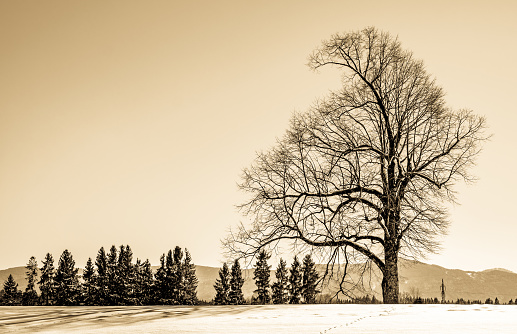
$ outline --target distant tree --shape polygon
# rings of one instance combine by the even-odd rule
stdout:
[[[44,305],[52,305],[54,302],[56,297],[55,294],[56,291],[55,286],[55,272],[54,261],[53,256],[49,253],[47,253],[44,260],[42,262],[41,274],[40,279],[38,283],[41,293],[41,303]]]
[[[257,261],[255,265],[254,274],[254,278],[257,289],[254,291],[257,295],[256,299],[257,303],[262,304],[268,304],[271,299],[269,288],[270,288],[270,267],[267,262],[270,256],[265,250],[259,252],[257,257]]]
[[[135,301],[135,305],[145,305],[149,302],[147,301],[144,302],[145,295],[143,291],[144,287],[143,288],[144,274],[143,276],[144,269],[143,264],[142,264],[140,259],[137,258],[135,263],[134,266],[134,284],[133,286],[134,290],[132,294]]]
[[[142,266],[143,270],[142,275],[143,279],[142,282],[142,290],[147,299],[150,300],[152,299],[153,291],[155,282],[154,281],[154,276],[150,261],[147,259],[143,262]]]
[[[117,305],[120,299],[119,290],[119,284],[117,268],[118,264],[118,254],[116,246],[112,245],[108,254],[107,255],[107,269],[106,273],[107,283],[107,291],[108,295],[107,297],[108,305]]]
[[[511,298],[508,303],[508,305],[512,305],[513,304],[513,300]]]
[[[174,280],[175,272],[174,256],[172,250],[169,250],[165,258],[165,275],[163,280],[163,284],[161,286],[161,303],[169,305],[174,304]]]
[[[108,270],[107,257],[105,251],[103,247],[101,247],[98,252],[96,258],[95,264],[97,272],[95,279],[95,287],[93,299],[95,305],[109,305],[108,278]]]
[[[184,282],[183,287],[183,297],[182,304],[189,305],[193,305],[197,304],[197,294],[196,290],[198,285],[198,279],[197,279],[195,266],[192,262],[191,256],[188,250],[185,248],[185,256],[182,267],[182,274]]]
[[[316,270],[315,264],[311,257],[309,253],[304,257],[301,272],[302,270],[302,291],[301,293],[305,304],[311,304],[315,303],[315,298],[317,293],[320,293],[317,289],[318,280],[319,276]]]
[[[217,305],[228,305],[229,303],[230,283],[231,275],[227,264],[224,262],[222,267],[219,271],[219,277],[216,281],[214,287],[216,291],[216,295],[213,302]]]
[[[10,274],[7,279],[4,283],[3,288],[3,297],[2,304],[7,305],[17,305],[19,302],[19,296],[18,285],[15,281],[12,275],[13,274]]]
[[[167,255],[163,254],[160,259],[160,267],[157,271],[155,276],[156,280],[155,286],[157,302],[161,304],[169,304],[169,305],[186,303],[189,299],[189,303],[193,301],[193,292],[195,296],[195,288],[197,288],[197,281],[195,281],[195,267],[190,265],[191,260],[190,255],[188,260],[190,273],[189,274],[190,285],[189,290],[190,296],[185,296],[186,290],[185,263],[182,262],[183,252],[181,248],[176,246],[174,250],[175,251],[169,250]],[[193,277],[192,274],[192,270],[194,270]]]
[[[492,298],[488,298],[486,299],[484,304],[493,304],[494,302],[490,299]]]
[[[133,254],[130,245],[121,245],[120,247],[118,259],[116,273],[117,271],[116,280],[116,290],[119,297],[118,303],[124,305],[134,305],[136,302],[133,295],[134,289],[134,265],[132,264]]]
[[[160,266],[157,270],[155,274],[155,281],[153,298],[155,303],[162,304],[165,297],[166,291],[167,290],[166,283],[167,272],[166,271],[166,257],[163,253],[160,258]]]
[[[292,264],[290,269],[289,284],[289,304],[299,304],[301,300],[302,288],[302,276],[301,265],[298,260],[297,256],[295,256]]]
[[[94,305],[95,285],[95,269],[92,262],[92,258],[88,258],[83,274],[82,295],[82,299],[85,305]]]
[[[60,258],[58,264],[58,266],[55,278],[56,288],[56,305],[76,305],[78,301],[79,289],[79,283],[77,275],[78,271],[75,267],[75,262],[71,253],[66,248]]]
[[[24,305],[36,305],[37,301],[38,301],[38,297],[37,293],[35,289],[35,285],[38,272],[38,268],[37,261],[33,255],[29,260],[29,261],[25,268],[27,269],[26,274],[27,286],[24,293],[23,292],[22,303]]]
[[[182,269],[183,250],[179,246],[175,246],[173,254],[173,262],[171,267],[169,280],[170,282],[171,296],[173,304],[183,304],[184,296],[184,273]]]
[[[152,270],[151,265],[148,259],[142,263],[140,259],[137,259],[134,265],[134,281],[133,288],[134,290],[132,294],[133,296],[133,304],[138,305],[147,305],[151,304],[155,302],[154,293],[154,278]]]
[[[276,282],[272,284],[272,300],[274,304],[286,304],[289,300],[289,290],[288,271],[286,266],[286,262],[281,258],[277,267],[275,274],[276,278]]]
[[[244,304],[244,296],[242,291],[242,287],[244,283],[244,278],[243,280],[242,273],[238,258],[236,259],[233,264],[231,268],[230,290],[229,293],[229,304],[234,305],[239,305]]]
[[[495,306],[496,305],[499,305],[500,303],[498,298],[496,297],[494,301]]]

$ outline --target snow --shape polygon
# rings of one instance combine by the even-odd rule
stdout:
[[[71,332],[88,334],[101,333],[252,333],[428,333],[517,333],[517,306],[511,305],[348,305],[288,305],[242,306],[192,306],[90,307],[0,307],[0,333],[51,333],[62,334]]]

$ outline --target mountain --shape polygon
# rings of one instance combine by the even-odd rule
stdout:
[[[479,300],[484,301],[488,298],[495,299],[496,297],[502,302],[507,302],[511,299],[517,299],[517,274],[502,268],[490,269],[478,272],[444,268],[437,265],[433,265],[415,261],[400,260],[399,267],[400,292],[424,298],[436,298],[441,299],[440,285],[443,278],[446,289],[446,299],[454,301],[460,298],[467,300]],[[213,286],[218,276],[219,268],[203,266],[196,266],[196,272],[199,282],[197,292],[200,299],[208,301],[213,299],[215,292]],[[19,289],[23,291],[26,286],[25,267],[16,267],[0,271],[0,290],[10,273],[19,285]],[[364,292],[381,299],[380,277],[377,271],[373,270],[364,277],[364,282],[370,282],[371,289]],[[250,298],[256,288],[253,279],[253,269],[243,269],[243,276],[244,280],[243,293],[246,298]],[[322,290],[322,294],[332,294],[336,292],[339,285],[338,277],[334,275]],[[322,275],[325,270],[325,265],[318,265],[317,269]],[[275,279],[274,270],[271,270],[271,282]],[[357,279],[357,274],[351,273],[351,277]],[[353,266],[351,271],[358,270]],[[274,269],[276,264],[270,263]],[[357,295],[361,293],[356,290]]]
[[[484,301],[488,298],[495,299],[496,296],[501,302],[507,302],[511,299],[517,298],[517,274],[504,269],[492,269],[478,272],[457,270],[444,268],[436,265],[430,265],[415,261],[411,262],[409,262],[400,268],[400,279],[401,291],[409,291],[412,289],[418,289],[421,297],[441,298],[440,287],[442,278],[446,287],[446,299],[453,300],[460,298],[467,300],[479,300]]]

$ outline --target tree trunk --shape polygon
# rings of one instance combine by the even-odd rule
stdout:
[[[383,274],[382,286],[383,296],[383,302],[386,304],[398,304],[399,300],[399,290],[398,267],[398,253],[395,246],[388,242],[387,246],[385,249],[385,266]]]

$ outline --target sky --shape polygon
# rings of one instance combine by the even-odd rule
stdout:
[[[517,220],[515,215],[517,150],[515,91],[517,84],[517,39],[516,3],[512,1],[246,1],[84,1],[0,1],[0,269],[25,265],[32,255],[40,262],[48,251],[57,259],[68,248],[81,268],[89,257],[95,258],[98,248],[130,244],[135,256],[157,265],[161,254],[176,246],[189,249],[196,265],[220,266],[224,259],[220,243],[230,228],[245,219],[235,207],[247,198],[237,187],[243,169],[251,165],[257,152],[269,150],[285,132],[294,111],[302,111],[340,85],[340,73],[335,69],[310,70],[306,65],[309,54],[333,34],[359,30],[371,25],[398,37],[404,48],[412,51],[446,92],[446,100],[451,108],[466,108],[486,117],[492,139],[486,143],[472,172],[479,180],[471,185],[458,184],[457,205],[450,205],[450,233],[442,239],[442,251],[423,260],[443,267],[477,271],[498,267],[517,272]]]

